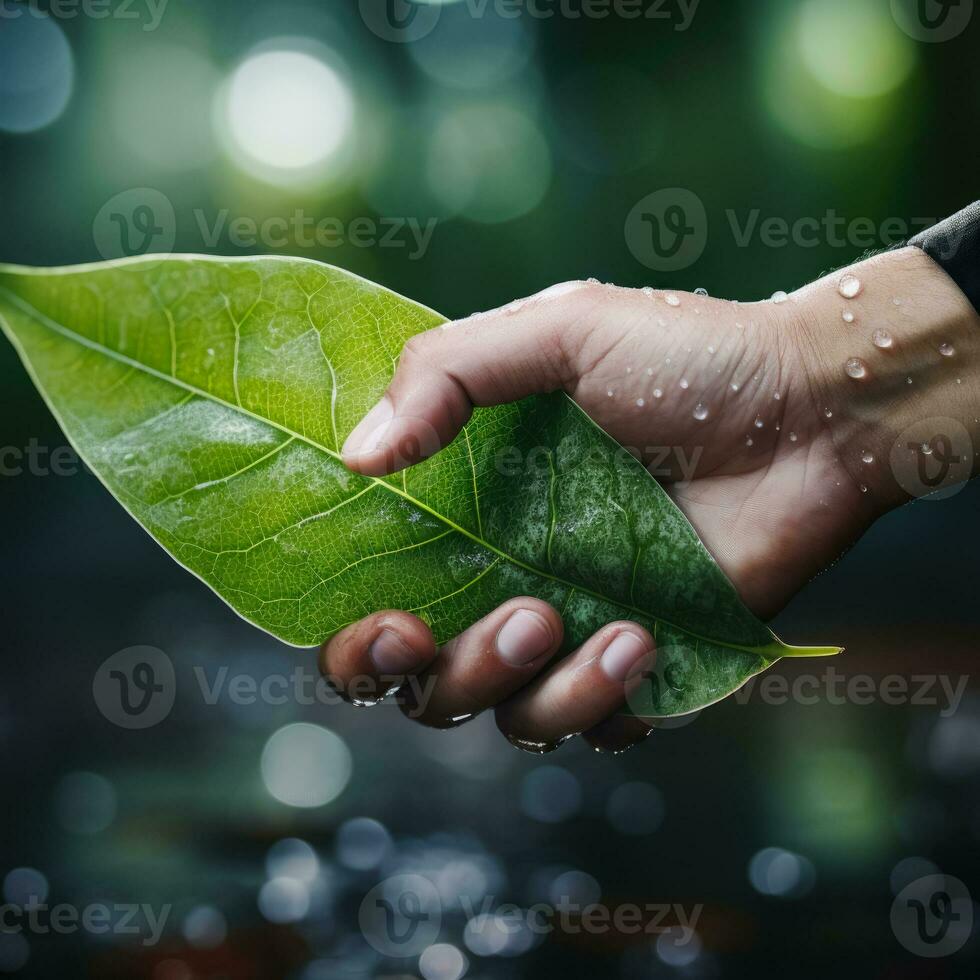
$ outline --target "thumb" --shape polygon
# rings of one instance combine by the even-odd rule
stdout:
[[[403,348],[393,380],[381,400],[360,421],[343,444],[342,455],[346,466],[366,475],[379,476],[391,473],[429,457],[452,441],[469,419],[474,406],[495,405],[568,386],[575,381],[567,352],[568,332],[582,319],[582,306],[569,300],[585,283],[572,282],[553,286],[525,300],[438,327],[411,338]]]

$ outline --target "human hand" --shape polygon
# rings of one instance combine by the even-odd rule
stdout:
[[[958,418],[977,414],[941,373],[943,343],[955,345],[967,355],[980,345],[976,313],[943,272],[916,248],[892,252],[827,277],[778,302],[740,304],[687,293],[576,282],[561,284],[522,301],[421,334],[407,343],[388,393],[349,436],[343,454],[350,468],[376,477],[416,461],[452,441],[474,408],[563,388],[608,434],[635,451],[681,507],[751,610],[770,617],[812,576],[833,561],[875,518],[904,498],[887,466],[889,441],[922,410],[910,407],[906,379],[915,373],[922,381],[915,394]],[[494,706],[501,730],[519,745],[548,747],[579,731],[597,748],[620,749],[645,734],[647,726],[629,717],[611,717],[654,656],[652,637],[636,623],[611,623],[554,668],[543,671],[560,645],[563,627],[556,611],[538,599],[513,598],[437,651],[426,624],[402,611],[379,612],[341,631],[323,647],[322,667],[342,689],[350,678],[422,672],[427,702],[410,701],[409,712],[425,723],[446,726]],[[839,284],[848,274],[862,284],[858,296],[843,296]],[[856,379],[844,367],[852,357],[861,357],[865,375]],[[892,344],[878,347],[872,337],[887,326]]]

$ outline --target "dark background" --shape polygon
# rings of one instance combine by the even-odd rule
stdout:
[[[404,976],[456,980],[464,956],[467,977],[757,977],[776,970],[796,977],[976,977],[980,947],[976,935],[952,957],[925,960],[906,951],[889,922],[895,892],[935,868],[980,891],[980,689],[973,679],[958,712],[943,718],[937,705],[764,703],[756,689],[745,705],[731,699],[621,757],[597,756],[575,740],[547,758],[522,755],[499,738],[489,717],[445,734],[407,724],[392,706],[206,704],[193,668],[263,677],[315,669],[312,655],[285,648],[248,626],[166,556],[88,474],[55,475],[46,455],[66,443],[9,347],[0,344],[0,446],[41,455],[0,480],[4,657],[0,661],[1,870],[7,877],[5,902],[42,889],[49,904],[138,903],[172,907],[161,944],[145,947],[127,935],[0,934],[0,968],[25,976],[149,977],[158,980]],[[173,203],[175,251],[296,253],[345,266],[455,317],[573,277],[673,286],[748,300],[793,287],[894,239],[739,244],[728,215],[783,218],[897,220],[913,231],[979,196],[980,16],[944,43],[920,42],[898,28],[889,0],[703,0],[683,31],[676,2],[663,4],[667,19],[560,15],[583,8],[569,0],[551,18],[476,16],[466,2],[446,5],[428,37],[402,44],[377,36],[354,3],[170,0],[154,30],[145,6],[52,18],[71,51],[70,91],[59,40],[7,15],[0,22],[0,261],[47,265],[100,260],[106,247],[95,217],[118,192],[151,187]],[[945,501],[921,500],[882,520],[850,553],[802,592],[774,625],[787,642],[841,642],[848,651],[832,665],[843,675],[944,675],[954,685],[975,669],[980,611],[976,573],[980,488],[974,483]],[[257,175],[228,134],[219,89],[257,45],[312,51],[348,88],[355,113],[337,151],[300,182],[274,168]],[[694,940],[678,950],[656,936],[557,932],[528,944],[520,932],[495,956],[466,927],[466,902],[527,905],[565,895],[582,902],[704,905]],[[297,208],[315,218],[438,218],[430,248],[414,260],[406,247],[239,247],[225,235],[210,249],[194,216],[290,217]],[[444,912],[437,951],[395,959],[379,956],[358,927],[358,903],[374,884],[403,871],[424,874],[438,887]],[[112,725],[92,696],[95,673],[109,655],[137,644],[163,649],[176,666],[176,704],[164,722],[139,732]],[[298,720],[327,728],[344,742],[353,763],[349,782],[299,759],[295,780],[325,780],[336,798],[316,809],[287,806],[266,791],[259,760],[273,733]],[[647,267],[623,228],[629,211],[648,193],[678,187],[694,192],[706,208],[706,248],[690,266],[666,274]],[[815,661],[776,665],[788,677],[832,666]],[[787,850],[767,877],[768,847]],[[283,847],[308,856],[283,865]],[[300,892],[298,913],[280,894]]]

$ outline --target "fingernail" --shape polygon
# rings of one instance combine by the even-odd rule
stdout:
[[[397,633],[385,627],[372,642],[368,650],[369,656],[375,667],[381,674],[402,674],[414,669],[418,663],[418,659],[415,653],[401,638]]]
[[[639,659],[649,651],[649,645],[636,634],[628,631],[624,631],[618,634],[607,647],[601,656],[600,663],[603,670],[610,679],[619,682],[625,682],[629,677],[633,668]]]
[[[498,632],[496,639],[496,650],[504,661],[515,666],[527,664],[548,650],[553,642],[553,634],[545,620],[538,614],[529,610],[521,609],[511,615]]]
[[[372,452],[379,447],[391,423],[394,413],[393,404],[386,395],[368,412],[349,435],[342,448],[342,456],[356,456]]]

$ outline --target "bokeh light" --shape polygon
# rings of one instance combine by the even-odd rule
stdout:
[[[911,40],[897,29],[886,4],[864,0],[806,0],[799,8],[795,26],[796,42],[806,68],[821,85],[840,95],[858,97],[877,96],[889,91],[903,82],[915,66],[915,47]]]
[[[822,149],[833,149],[871,142],[890,125],[897,125],[900,111],[909,107],[900,97],[902,84],[915,68],[915,47],[890,18],[887,7],[872,0],[808,0],[806,4],[786,8],[773,18],[764,37],[765,51],[760,61],[764,99],[774,119],[782,129],[799,142]]]
[[[258,898],[258,905],[261,913],[268,921],[280,924],[301,921],[307,914],[310,907],[309,889],[305,883],[293,878],[280,877],[271,879],[262,885]]]
[[[218,111],[226,126],[235,154],[235,162],[254,175],[273,183],[286,183],[309,180],[343,149],[353,129],[355,110],[351,88],[334,65],[328,64],[329,52],[313,49],[303,50],[274,47],[270,45],[246,58],[237,68],[218,98]]]
[[[297,838],[286,838],[274,843],[267,853],[265,866],[268,878],[291,878],[308,883],[316,880],[320,871],[319,857],[309,843]]]
[[[534,769],[524,777],[521,790],[521,805],[524,812],[533,819],[547,823],[557,823],[568,819],[578,812],[582,803],[582,790],[578,778],[570,771],[562,767],[550,765],[545,765]]]
[[[4,900],[12,905],[25,906],[30,903],[39,904],[44,904],[48,896],[49,886],[46,877],[36,869],[28,867],[21,867],[10,870],[4,878],[2,891]]]
[[[419,972],[425,980],[459,980],[466,972],[468,964],[465,955],[456,947],[447,943],[439,943],[428,947],[423,951],[419,959]]]
[[[177,172],[205,166],[215,155],[217,147],[212,122],[211,106],[220,81],[217,70],[206,57],[189,47],[159,43],[121,52],[110,67],[112,125],[115,138],[143,163],[155,169]]]
[[[118,804],[116,792],[111,782],[103,776],[93,772],[77,771],[68,774],[60,780],[55,793],[55,812],[62,827],[75,834],[88,835],[97,834],[111,825],[116,816]]]
[[[199,949],[213,949],[220,945],[225,939],[227,935],[227,924],[223,913],[216,907],[209,905],[198,905],[191,909],[184,918],[182,925],[182,933],[187,942],[192,946]]]
[[[291,806],[308,808],[322,806],[336,798],[344,790],[351,776],[352,764],[350,753],[344,741],[329,729],[309,723],[294,723],[282,727],[268,739],[261,756],[261,774],[268,792],[277,800]]]
[[[510,79],[527,65],[534,48],[534,38],[528,18],[503,17],[492,5],[488,6],[484,17],[474,18],[464,3],[443,12],[434,30],[409,45],[409,54],[418,67],[435,81],[447,86],[463,89],[485,89]]]
[[[495,223],[511,220],[529,212],[540,203],[550,185],[552,170],[551,155],[546,141],[535,122],[516,107],[494,103],[463,106],[449,111],[439,123],[429,147],[428,182],[433,192],[448,208],[478,222]]]
[[[16,8],[5,0],[0,0],[0,13],[4,13],[0,35],[0,129],[16,133],[27,133],[41,129],[55,121],[64,111],[72,92],[74,73],[72,53],[61,27],[52,19],[25,9],[25,5],[18,4]]]
[[[336,848],[338,861],[344,866],[356,870],[368,870],[379,866],[392,848],[392,839],[386,828],[379,821],[365,817],[349,819],[342,824],[338,831]]]
[[[815,882],[816,874],[812,863],[806,857],[779,847],[768,847],[756,853],[749,862],[748,875],[752,886],[761,894],[775,897],[794,898],[803,896],[811,890]]]

